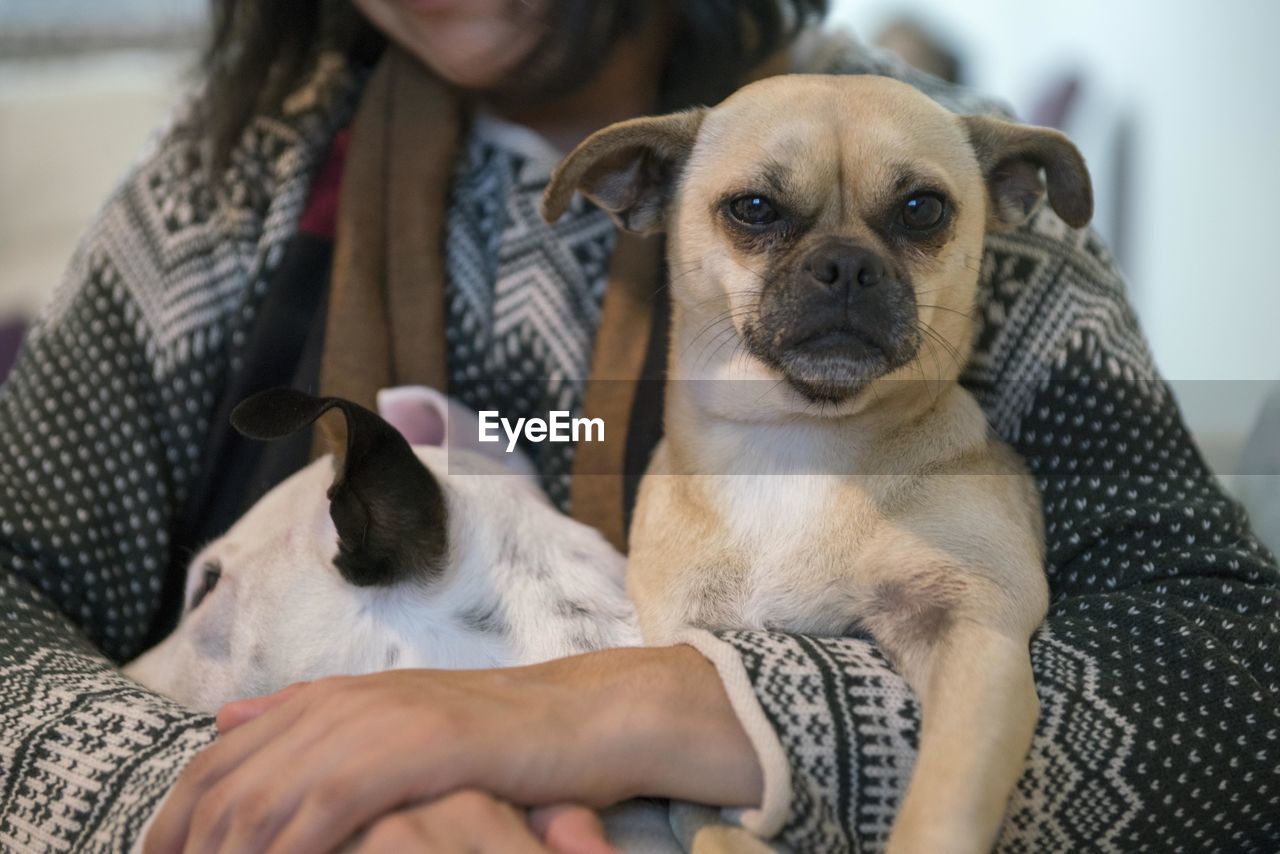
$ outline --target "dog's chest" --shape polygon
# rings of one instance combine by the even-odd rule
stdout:
[[[691,598],[702,611],[693,622],[714,627],[770,628],[815,634],[839,634],[848,631],[867,580],[862,577],[867,546],[887,525],[879,491],[856,479],[836,476],[799,476],[731,477],[722,479],[717,498],[724,511],[723,560],[716,571],[700,574]]]

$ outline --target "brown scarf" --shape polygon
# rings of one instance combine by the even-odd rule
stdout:
[[[379,388],[410,383],[447,390],[444,233],[449,187],[464,121],[458,97],[402,49],[389,48],[366,86],[355,118],[343,176],[320,384],[322,394],[340,396],[372,408]],[[658,289],[661,243],[620,232],[612,260],[583,406],[584,417],[604,419],[605,442],[581,444],[576,450],[571,483],[571,515],[601,531],[617,548],[625,547],[623,476],[630,417],[653,323],[652,297]]]

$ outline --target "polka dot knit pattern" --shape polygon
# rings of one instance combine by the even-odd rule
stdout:
[[[304,204],[312,175],[358,99],[358,80],[335,57],[325,56],[309,84],[287,100],[281,114],[255,118],[217,181],[203,171],[198,134],[184,112],[152,146],[106,205],[0,395],[0,851],[126,851],[186,761],[213,737],[211,721],[138,688],[112,666],[136,654],[158,607],[160,579],[174,560],[167,534],[204,462],[200,457],[211,414]],[[1241,512],[1208,474],[1151,362],[1110,259],[1096,240],[1044,213],[1016,233],[991,238],[983,260],[977,348],[965,377],[997,430],[1025,456],[1044,493],[1052,609],[1031,648],[1043,713],[999,842],[1000,851],[1280,851],[1280,581],[1273,559],[1256,544]],[[756,699],[787,757],[790,787],[772,824],[797,851],[874,851],[882,847],[914,759],[920,713],[903,681],[866,641],[730,631],[720,636],[740,656]],[[853,45],[823,53],[825,70],[902,75],[951,106],[972,110],[977,102]],[[585,295],[599,274],[582,274]]]

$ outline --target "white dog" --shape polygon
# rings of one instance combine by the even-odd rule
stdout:
[[[201,550],[188,568],[182,617],[172,635],[126,667],[126,675],[197,710],[213,711],[227,701],[272,692],[294,682],[341,674],[361,674],[395,668],[484,668],[522,665],[602,648],[640,643],[634,610],[623,589],[624,559],[600,534],[555,510],[532,480],[527,459],[500,462],[467,447],[466,436],[475,437],[475,414],[428,388],[401,388],[381,394],[378,406],[396,425],[354,404],[281,389],[248,398],[232,416],[238,430],[257,439],[278,438],[306,427],[332,408],[346,416],[345,442],[336,456],[319,459],[272,490],[224,535]],[[448,447],[410,446],[403,435]]]

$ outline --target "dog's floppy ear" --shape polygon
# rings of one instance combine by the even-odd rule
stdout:
[[[304,428],[333,408],[343,413],[346,435],[335,444],[335,478],[329,489],[330,513],[339,535],[339,551],[334,563],[347,581],[358,586],[387,585],[413,577],[431,577],[443,571],[447,541],[445,498],[438,482],[399,432],[372,411],[340,398],[316,397],[286,387],[260,392],[241,402],[230,415],[233,426],[246,437],[262,440],[281,438]]]
[[[991,204],[989,227],[993,230],[1009,230],[1025,222],[1035,210],[1046,190],[1039,174],[1043,169],[1047,182],[1049,205],[1069,225],[1076,228],[1084,227],[1093,215],[1093,197],[1090,177],[1084,159],[1074,144],[1063,134],[1053,129],[1021,125],[985,116],[967,116],[962,119],[987,183]]]
[[[581,143],[557,166],[543,195],[542,212],[547,222],[554,222],[565,212],[575,191],[579,191],[608,213],[620,227],[639,234],[648,234],[663,230],[667,207],[672,197],[683,166],[693,148],[706,110],[699,108],[662,116],[638,118],[615,124],[596,132]]]

